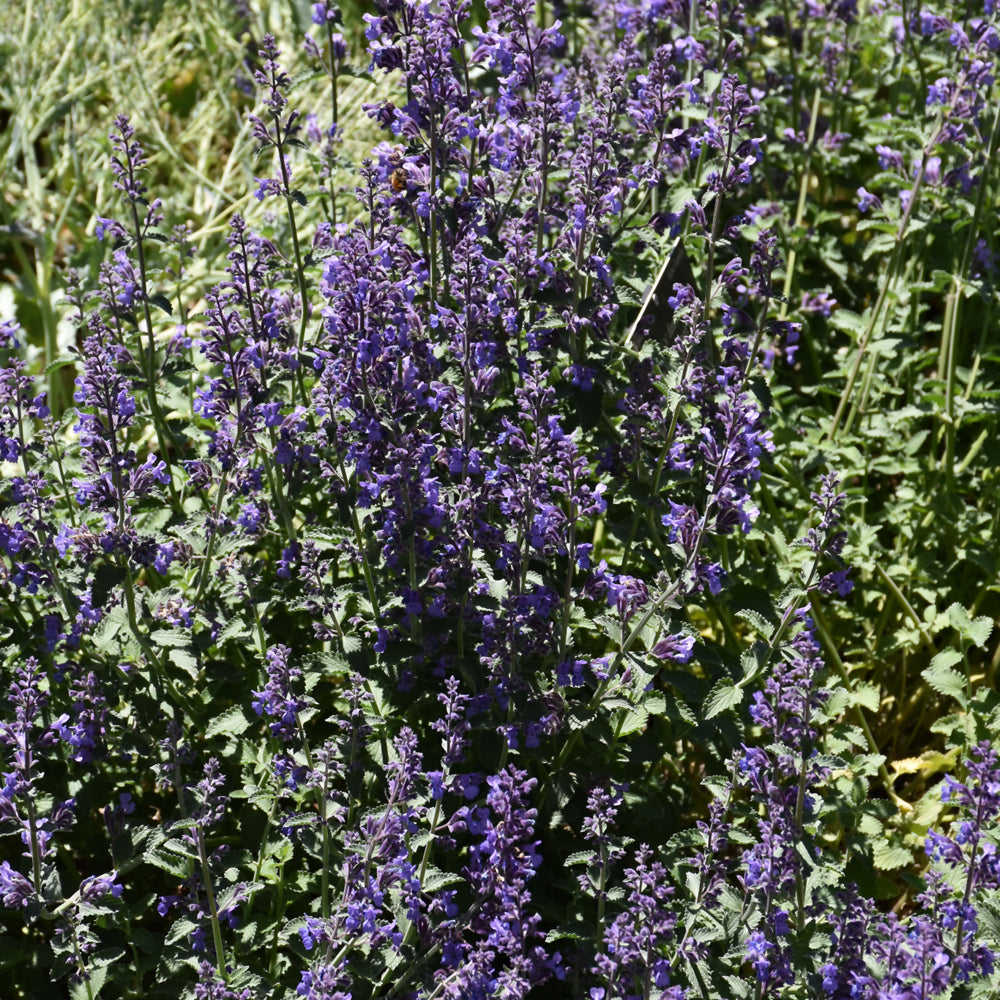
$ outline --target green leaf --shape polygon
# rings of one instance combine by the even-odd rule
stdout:
[[[753,643],[751,647],[745,650],[741,657],[741,666],[743,673],[743,677],[739,684],[741,688],[754,681],[761,675],[770,654],[770,647],[766,642],[758,640]]]
[[[862,316],[847,308],[839,307],[831,314],[829,321],[830,325],[837,329],[847,333],[861,333],[865,327],[865,322]]]
[[[966,609],[962,604],[955,602],[949,606],[946,613],[950,624],[959,632],[964,645],[971,644],[979,648],[985,648],[993,628],[993,621],[984,615],[970,620]]]
[[[855,777],[863,777],[872,776],[878,773],[880,767],[884,764],[886,759],[884,755],[867,753],[857,755],[851,758],[850,763],[850,770]]]
[[[966,691],[967,683],[966,678],[956,671],[951,669],[949,663],[954,661],[948,654],[955,651],[947,650],[934,657],[930,665],[921,674],[931,688],[940,694],[953,698],[964,708],[967,703]]]
[[[743,698],[743,690],[735,685],[731,678],[722,678],[713,688],[705,700],[704,709],[704,719],[711,719],[740,704]]]
[[[448,886],[464,881],[461,875],[443,871],[433,866],[428,866],[422,884],[422,890],[427,893],[431,893],[436,892]]]
[[[218,910],[226,910],[231,908],[242,899],[245,892],[254,893],[264,887],[264,883],[251,881],[231,886],[221,893],[217,901]]]
[[[863,260],[867,261],[873,256],[877,254],[887,254],[893,251],[896,245],[896,240],[895,236],[881,233],[873,237],[865,247],[862,255]]]
[[[169,299],[162,294],[155,294],[149,297],[149,303],[155,306],[166,314],[171,316],[172,312],[172,305]]]
[[[210,738],[221,735],[241,735],[251,724],[242,706],[234,705],[214,718],[208,725],[206,735]]]
[[[74,355],[63,354],[56,357],[46,365],[44,372],[46,376],[64,367],[76,364],[80,358]]]
[[[98,950],[90,957],[89,966],[92,974],[97,969],[103,969],[119,961],[124,956],[124,952],[121,948],[109,947]]]
[[[853,704],[860,705],[873,713],[878,711],[880,703],[880,694],[878,688],[870,684],[857,684],[851,693],[852,697],[851,699]]]
[[[162,846],[155,846],[145,851],[144,858],[146,862],[178,879],[185,879],[190,875],[189,864],[189,859],[183,856],[167,850]]]
[[[857,222],[856,226],[857,232],[863,232],[871,230],[875,230],[882,233],[895,234],[898,227],[895,223],[886,220],[878,219],[862,219]]]
[[[150,634],[150,640],[154,645],[162,647],[181,648],[188,646],[190,641],[190,635],[181,629],[160,629]]]
[[[595,623],[603,627],[611,642],[616,646],[621,644],[622,638],[620,622],[610,615],[602,615],[595,618]]]
[[[236,615],[227,622],[219,632],[216,641],[220,646],[227,641],[234,638],[243,638],[247,637],[251,634],[251,630],[245,620],[241,616]]]
[[[93,639],[94,645],[99,651],[104,652],[111,648],[118,632],[123,628],[127,631],[128,627],[127,617],[123,608],[115,608],[104,617],[95,631]]]
[[[186,674],[191,680],[197,680],[200,672],[198,657],[188,650],[175,648],[170,651],[169,658],[172,663]]]
[[[615,725],[615,731],[619,737],[623,737],[644,729],[648,721],[648,712],[643,708],[636,708],[622,714],[620,725]]]
[[[773,630],[773,626],[759,613],[753,610],[745,608],[737,612],[737,616],[746,622],[756,631],[758,635],[765,638],[769,636]]]
[[[962,656],[959,651],[949,647],[936,654],[931,661],[931,665],[940,669],[948,668],[962,661]]]
[[[652,693],[645,697],[642,703],[643,708],[651,715],[656,716],[661,716],[667,714],[667,700],[662,694]]]
[[[893,843],[883,837],[873,841],[873,860],[876,868],[883,871],[892,871],[906,866],[912,863],[914,859],[912,852],[901,844]]]
[[[97,997],[107,980],[107,966],[87,969],[89,974],[87,979],[68,983],[71,1000],[92,1000]]]
[[[733,1000],[748,1000],[753,994],[754,988],[752,984],[755,981],[751,978],[742,978],[730,975],[725,975],[724,978],[728,986],[727,994]]]

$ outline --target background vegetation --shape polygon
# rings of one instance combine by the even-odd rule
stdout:
[[[942,979],[907,980],[883,930],[865,932],[863,987],[889,996],[996,995],[987,960],[962,973],[961,958],[998,945],[995,873],[969,876],[996,847],[997,827],[978,797],[974,747],[997,736],[998,597],[997,52],[994,5],[581,3],[471,7],[442,66],[481,96],[479,123],[527,122],[519,180],[459,129],[451,154],[416,110],[408,132],[399,117],[423,92],[380,51],[393,35],[368,4],[344,3],[331,108],[331,38],[308,4],[78,2],[9,4],[0,16],[0,315],[7,321],[0,627],[8,685],[0,961],[18,996],[37,997],[54,977],[74,996],[214,996],[573,996],[850,996],[824,969],[854,932],[832,889],[850,882],[870,905],[867,927],[893,913],[912,942],[924,914],[948,926],[930,869],[944,864],[963,904]],[[247,430],[219,401],[236,362],[203,350],[225,309],[278,316],[269,392],[279,409]],[[115,421],[135,463],[170,458],[167,480],[104,511],[77,482],[100,480],[86,452]],[[812,855],[774,894],[748,876],[775,790],[753,782],[753,746],[791,800],[794,851]],[[329,319],[349,292],[339,261],[376,281],[374,260],[348,261],[353,222],[385,241],[379,317],[336,340]],[[290,78],[271,90],[318,119],[285,147],[301,189],[282,185],[267,114],[267,35]],[[88,430],[86,378],[99,379],[92,309],[139,409]],[[685,88],[649,134],[639,126],[654,54],[669,45]],[[146,155],[141,196],[123,197],[109,159],[125,114]],[[386,366],[376,386],[351,382],[352,351],[405,314],[420,337],[370,347]],[[540,65],[507,67],[491,34],[518,11]],[[264,276],[226,300],[240,218]],[[577,95],[550,150],[530,115],[555,93]],[[957,797],[940,794],[951,773],[981,807],[971,854]],[[816,660],[803,704],[782,703],[781,671]],[[122,301],[120,251],[149,254],[136,298]],[[690,872],[698,851],[725,860],[717,899]],[[746,466],[704,451],[730,431],[739,410]],[[622,913],[646,936],[631,966],[614,953]],[[507,830],[517,873],[495,874],[487,847]],[[413,435],[379,453],[370,416]],[[591,154],[606,172],[580,180],[588,129],[609,146]],[[760,708],[759,694],[778,713],[805,715],[794,738]],[[432,480],[459,549],[452,552],[431,508]],[[433,405],[406,402],[404,358]],[[163,221],[143,229],[128,213],[155,198]],[[754,109],[721,114],[727,79]],[[513,946],[481,915],[515,914]],[[422,485],[393,485],[434,448]],[[483,173],[469,209],[463,149]],[[722,490],[747,523],[717,524]],[[385,899],[350,897],[377,870]],[[957,855],[927,847],[929,831],[955,836]],[[656,164],[649,183],[627,184],[633,163]],[[36,495],[20,485],[34,466],[49,477]],[[793,933],[782,933],[776,893],[787,898]],[[663,873],[634,853],[651,843]]]

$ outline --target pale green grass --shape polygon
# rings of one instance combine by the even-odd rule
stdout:
[[[188,0],[141,3],[122,0],[29,0],[0,9],[0,124],[0,185],[0,318],[18,317],[27,331],[38,361],[59,355],[75,336],[65,319],[68,309],[59,273],[68,263],[95,271],[98,258],[108,248],[92,246],[96,216],[114,217],[120,206],[109,167],[110,133],[116,114],[128,114],[149,158],[148,197],[164,199],[164,230],[186,223],[197,252],[188,280],[192,295],[224,261],[224,237],[231,214],[241,212],[254,224],[271,206],[261,207],[253,196],[255,175],[267,175],[272,163],[256,160],[247,117],[257,101],[237,87],[238,73],[246,77],[247,31],[241,30],[229,0]],[[268,30],[277,37],[285,67],[292,77],[291,105],[317,113],[322,124],[329,120],[329,82],[308,67],[302,49],[303,31],[309,27],[309,4],[253,4],[255,19],[248,37],[258,40]],[[347,137],[340,187],[351,191],[354,168],[380,137],[361,106],[384,97],[389,84],[347,76],[339,81],[341,124]],[[360,14],[349,7],[343,32],[352,46],[356,68],[366,68]],[[311,204],[301,219],[307,230],[320,216]]]

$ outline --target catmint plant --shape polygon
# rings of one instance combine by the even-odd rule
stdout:
[[[190,38],[213,53],[202,64],[232,126],[205,137],[214,162],[188,163],[170,99],[156,122],[116,105],[100,177],[73,187],[71,218],[64,325],[36,333],[17,284],[22,321],[0,324],[0,649],[9,698],[0,716],[0,938],[0,967],[22,996],[65,987],[71,997],[314,998],[681,1000],[992,996],[995,992],[997,763],[991,589],[943,602],[915,530],[901,540],[890,515],[898,499],[934,522],[926,495],[965,496],[991,488],[989,427],[990,390],[976,387],[992,356],[961,341],[963,309],[990,328],[994,251],[985,221],[994,157],[995,11],[830,4],[381,0],[365,9],[319,2],[295,15],[234,4],[223,43],[210,16]],[[976,509],[950,559],[991,567],[992,512]],[[961,247],[948,273],[915,265],[916,244],[951,247],[948,226]],[[928,424],[895,458],[871,445],[909,420]],[[4,159],[26,191],[43,177],[24,148]],[[906,758],[893,753],[897,710],[924,742]],[[927,452],[935,466],[922,494],[906,480]],[[878,119],[890,105],[921,118],[911,130]],[[887,656],[901,666],[895,687],[873,665]],[[900,413],[875,407],[908,393]]]

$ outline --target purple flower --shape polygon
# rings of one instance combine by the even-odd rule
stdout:
[[[686,663],[690,661],[695,643],[695,637],[684,633],[679,633],[660,640],[651,650],[652,654],[661,659],[667,659],[679,663]]]
[[[123,240],[127,238],[127,233],[123,226],[115,220],[103,218],[98,216],[95,230],[95,234],[98,240],[103,241],[106,235],[118,240]]]
[[[335,3],[328,3],[323,0],[323,2],[317,2],[312,5],[312,23],[318,25],[337,24],[343,19],[339,9]]]
[[[301,972],[301,979],[295,993],[307,1000],[351,1000],[350,977],[345,974],[346,961],[337,966],[329,965],[317,965],[313,970]]]
[[[111,159],[112,171],[116,179],[114,184],[115,188],[123,193],[129,202],[136,203],[144,198],[146,188],[139,179],[140,173],[146,169],[148,161],[141,145],[134,139],[135,131],[126,115],[120,114],[115,119],[115,130],[110,137],[115,152]]]
[[[267,684],[263,690],[253,692],[254,698],[252,706],[257,715],[268,715],[274,720],[270,724],[271,734],[286,743],[296,735],[299,724],[299,714],[310,704],[307,699],[294,696],[292,692],[293,683],[302,677],[302,669],[288,664],[292,649],[282,644],[276,644],[267,650]]]
[[[527,885],[541,861],[533,835],[536,811],[524,802],[536,782],[510,765],[504,771],[488,778],[487,808],[462,806],[450,822],[453,832],[467,831],[473,839],[466,875],[477,898],[484,901],[470,921],[471,941],[454,939],[445,953],[445,964],[453,969],[454,997],[467,996],[486,987],[508,963],[516,970],[521,990],[552,977],[555,957],[546,950],[538,927],[541,917],[531,909],[531,895]]]
[[[230,988],[220,976],[217,968],[207,961],[203,960],[199,963],[198,972],[198,981],[194,989],[195,1000],[250,1000],[254,992],[249,988],[238,991]]]
[[[157,554],[153,565],[158,573],[165,574],[176,557],[176,545],[172,541],[159,546],[157,550]]]
[[[858,195],[858,205],[859,209],[862,213],[866,213],[868,209],[874,206],[881,207],[881,202],[876,196],[870,193],[863,187],[859,187],[857,191]]]
[[[440,771],[431,771],[427,773],[431,797],[435,800],[439,800],[443,798],[444,792],[444,774]]]
[[[624,911],[613,919],[604,934],[603,950],[598,953],[593,971],[612,991],[609,996],[623,999],[642,992],[650,981],[669,998],[678,1000],[684,994],[667,989],[670,984],[670,961],[663,956],[662,947],[673,940],[678,915],[672,899],[674,891],[670,885],[665,867],[659,862],[652,860],[652,852],[645,844],[636,851],[634,866],[626,869],[624,882],[628,891]]]
[[[123,887],[117,880],[118,874],[115,872],[99,876],[91,876],[83,880],[80,885],[80,900],[89,903],[98,903],[109,897],[118,900],[123,892]]]
[[[27,906],[35,894],[35,889],[29,880],[11,867],[9,862],[5,860],[0,863],[0,898],[8,909],[19,909]]]

